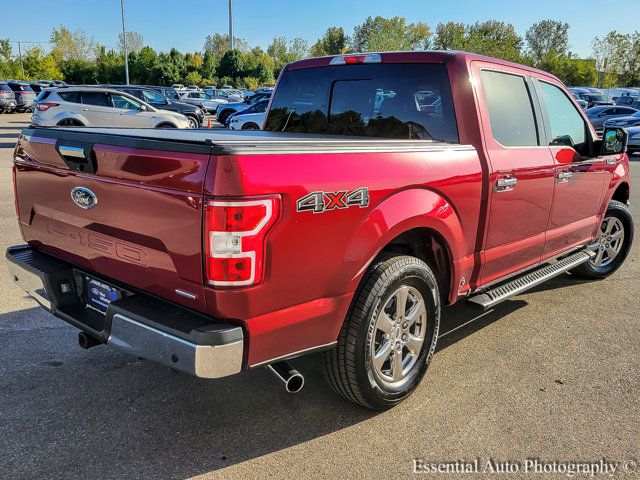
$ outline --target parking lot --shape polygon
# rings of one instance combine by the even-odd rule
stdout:
[[[324,380],[318,356],[292,362],[306,375],[306,387],[297,395],[288,395],[267,371],[262,369],[216,381],[201,380],[101,347],[85,351],[78,347],[76,329],[49,315],[12,285],[3,263],[0,274],[0,456],[0,479],[67,478],[89,479],[204,478],[398,478],[411,476],[414,458],[443,462],[473,459],[520,462],[526,459],[624,462],[640,459],[640,295],[640,241],[638,237],[629,258],[617,274],[602,282],[576,281],[566,274],[483,315],[462,305],[445,309],[440,346],[425,380],[413,396],[389,412],[377,413],[357,408],[333,394]],[[11,152],[20,129],[28,124],[29,114],[0,115],[0,224],[1,248],[21,242],[15,218],[11,180]],[[636,222],[640,224],[640,156],[630,166],[635,187],[631,200]],[[621,466],[616,476],[632,478]]]

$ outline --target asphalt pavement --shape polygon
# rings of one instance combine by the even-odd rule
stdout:
[[[86,479],[287,478],[402,478],[411,476],[415,458],[428,462],[478,461],[482,470],[488,462],[519,462],[521,476],[525,460],[594,462],[604,460],[620,463],[614,478],[638,478],[640,468],[632,474],[633,462],[640,460],[640,233],[625,265],[613,277],[596,282],[577,281],[566,274],[481,316],[463,305],[444,309],[444,333],[425,381],[407,401],[388,412],[376,413],[355,407],[334,395],[324,380],[318,356],[307,357],[293,362],[306,376],[306,386],[298,395],[288,395],[267,371],[262,369],[215,381],[200,380],[101,346],[86,351],[78,348],[77,330],[43,311],[11,283],[4,262],[0,268],[0,479]],[[15,217],[11,181],[11,152],[20,129],[27,125],[28,115],[0,115],[0,247],[21,243]],[[640,225],[640,195],[632,188],[632,211]],[[635,186],[640,185],[640,161],[631,165]],[[487,478],[486,472],[467,478]],[[567,477],[551,473],[543,478]]]

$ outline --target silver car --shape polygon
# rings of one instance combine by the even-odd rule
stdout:
[[[47,126],[78,126],[132,128],[189,128],[189,121],[184,115],[173,112],[157,109],[126,93],[111,89],[91,87],[70,87],[57,89],[44,89],[36,99],[34,112],[31,120],[34,125]]]
[[[184,92],[179,92],[181,95],[181,101],[195,105],[209,113],[214,114],[217,110],[219,105],[227,103],[227,100],[223,99],[213,98],[205,92],[199,91],[186,91]]]
[[[233,91],[226,89],[213,89],[205,89],[205,93],[206,93],[213,99],[220,100],[224,100],[229,103],[234,103],[243,101],[244,96],[239,94],[234,94]]]

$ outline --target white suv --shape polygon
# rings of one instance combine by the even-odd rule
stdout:
[[[32,124],[42,126],[76,126],[99,127],[135,128],[189,128],[189,121],[184,115],[155,108],[128,94],[116,90],[92,87],[66,87],[64,88],[43,90],[35,101],[35,108],[32,117]]]

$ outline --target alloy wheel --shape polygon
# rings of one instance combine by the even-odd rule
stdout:
[[[617,217],[606,217],[603,221],[598,239],[598,247],[595,258],[591,261],[594,266],[599,267],[607,266],[616,258],[622,249],[625,233],[623,224]]]
[[[419,357],[424,344],[427,328],[427,323],[425,302],[421,293],[414,287],[403,285],[398,288],[388,299],[380,311],[375,322],[375,330],[371,338],[370,350],[373,372],[379,381],[393,388],[401,383],[411,372]]]

